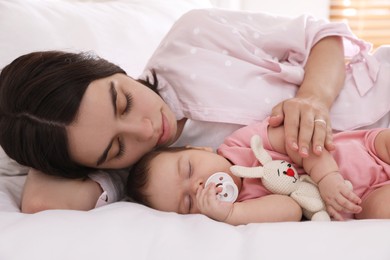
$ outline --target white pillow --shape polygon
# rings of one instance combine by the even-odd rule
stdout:
[[[131,76],[138,77],[149,58],[165,34],[176,20],[183,14],[191,9],[211,7],[210,3],[206,0],[99,0],[94,1],[70,0],[0,0],[0,70],[6,65],[19,56],[33,51],[52,50],[79,51],[94,51],[100,56],[120,65]],[[16,176],[27,174],[28,168],[19,165],[5,155],[4,151],[0,147],[0,211],[18,211],[25,176]]]
[[[94,51],[100,56],[117,64],[126,70],[128,74],[134,77],[138,77],[142,71],[147,61],[162,38],[177,18],[191,9],[211,7],[210,1],[206,0],[100,0],[93,1],[78,0],[0,0],[0,69],[20,55],[34,51],[59,49],[67,51]]]

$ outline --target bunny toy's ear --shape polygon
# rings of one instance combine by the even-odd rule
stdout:
[[[262,165],[264,165],[269,162],[272,161],[272,157],[268,154],[266,150],[264,149],[261,137],[257,135],[253,135],[251,139],[251,148],[255,156],[259,161]]]
[[[233,174],[238,177],[247,178],[260,178],[264,176],[263,166],[253,167],[248,167],[240,166],[234,165],[236,166],[231,166],[230,169]]]
[[[262,141],[260,137],[261,136],[255,135],[251,137],[251,148],[255,156],[263,166],[267,163],[272,161],[272,158],[263,147]],[[233,174],[239,177],[250,178],[262,178],[264,175],[264,168],[261,166],[255,167],[233,166],[229,168]]]

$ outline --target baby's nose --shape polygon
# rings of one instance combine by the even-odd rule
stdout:
[[[193,189],[194,194],[196,194],[198,189],[200,188],[198,187],[202,187],[204,186],[204,182],[202,180],[199,180],[195,181],[195,183]]]

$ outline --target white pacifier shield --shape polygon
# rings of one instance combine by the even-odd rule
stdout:
[[[218,194],[218,199],[222,201],[229,202],[233,202],[237,199],[238,195],[238,189],[231,176],[230,177],[227,173],[221,172],[217,172],[210,176],[206,182],[205,187],[209,185],[211,183],[215,183],[217,187],[221,186],[222,187],[222,191]]]

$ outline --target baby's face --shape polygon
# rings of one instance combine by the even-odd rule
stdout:
[[[164,152],[154,158],[150,165],[149,178],[148,184],[146,188],[146,193],[151,207],[161,211],[176,212],[182,214],[189,214],[200,213],[197,207],[196,198],[196,194],[199,187],[204,186],[208,178],[213,174],[217,172],[224,172],[229,174],[240,189],[241,185],[241,179],[231,174],[230,169],[231,163],[223,157],[212,152],[201,149],[190,149],[185,151],[175,152]]]

